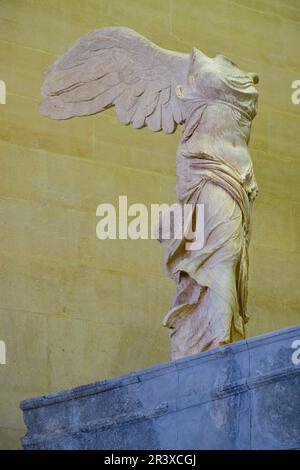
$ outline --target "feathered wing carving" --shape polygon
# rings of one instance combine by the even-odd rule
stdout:
[[[182,123],[184,119],[182,113],[180,101],[176,94],[176,86],[184,83],[187,77],[190,60],[190,55],[166,50],[159,47],[134,31],[124,27],[109,27],[90,32],[81,38],[60,58],[47,69],[41,91],[44,99],[40,107],[40,113],[54,119],[68,119],[72,117],[94,114],[102,111],[114,105],[119,119],[124,124],[132,123],[134,127],[139,128],[147,126],[153,131],[163,130],[167,133],[172,133],[178,123]]]

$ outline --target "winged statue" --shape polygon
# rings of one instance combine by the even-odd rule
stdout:
[[[178,125],[182,128],[176,157],[177,193],[178,205],[190,204],[195,212],[198,203],[204,206],[204,244],[196,250],[187,250],[185,237],[160,240],[164,247],[166,273],[176,282],[176,291],[173,303],[163,322],[169,330],[173,359],[211,349],[245,337],[245,325],[248,320],[247,305],[249,259],[248,253],[252,222],[252,204],[257,192],[251,157],[248,148],[252,121],[256,114],[258,94],[255,84],[259,82],[257,74],[243,71],[228,57],[220,55],[210,58],[194,47],[190,53],[178,53],[159,47],[134,31],[124,27],[107,27],[90,32],[81,38],[46,70],[41,91],[43,99],[39,112],[52,119],[66,119],[98,113],[114,105],[119,121],[126,125],[131,124],[138,129],[146,126],[151,130],[173,133]]]

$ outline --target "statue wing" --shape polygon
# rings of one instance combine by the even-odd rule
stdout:
[[[147,126],[153,131],[159,131],[163,129],[166,133],[172,133],[177,124],[184,122],[180,101],[176,93],[176,86],[186,82],[191,55],[169,51],[159,47],[134,31],[124,27],[109,27],[90,32],[81,38],[60,58],[46,70],[41,91],[44,99],[40,107],[40,113],[53,119],[68,119],[75,116],[91,115],[102,111],[114,105],[119,119],[124,124],[132,123],[135,128]]]

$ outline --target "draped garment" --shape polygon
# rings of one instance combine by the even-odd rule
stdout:
[[[177,286],[174,301],[163,321],[164,326],[168,327],[171,341],[172,359],[207,350],[245,337],[245,325],[248,320],[247,307],[248,277],[249,260],[248,252],[251,230],[252,201],[257,189],[251,165],[246,175],[242,175],[229,161],[216,154],[209,155],[201,151],[191,151],[191,147],[186,146],[188,131],[183,134],[177,157],[183,162],[187,170],[183,176],[183,183],[178,179],[178,205],[191,204],[193,213],[190,224],[194,223],[195,219],[197,204],[204,204],[204,242],[202,248],[195,250],[188,250],[185,245],[188,241],[184,235],[181,239],[172,238],[160,240],[165,249],[165,266],[167,274],[175,281]]]

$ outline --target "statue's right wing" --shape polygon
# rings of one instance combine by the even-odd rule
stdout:
[[[153,131],[163,130],[167,133],[173,132],[177,124],[184,122],[180,101],[176,94],[176,86],[186,82],[190,60],[190,55],[166,50],[159,47],[134,31],[124,27],[110,27],[90,32],[81,38],[60,58],[45,71],[45,77],[42,89],[43,101],[40,108],[41,113],[53,119],[67,119],[73,117],[94,114],[114,105],[119,119],[124,124],[132,123],[134,127],[140,128],[146,125]]]

